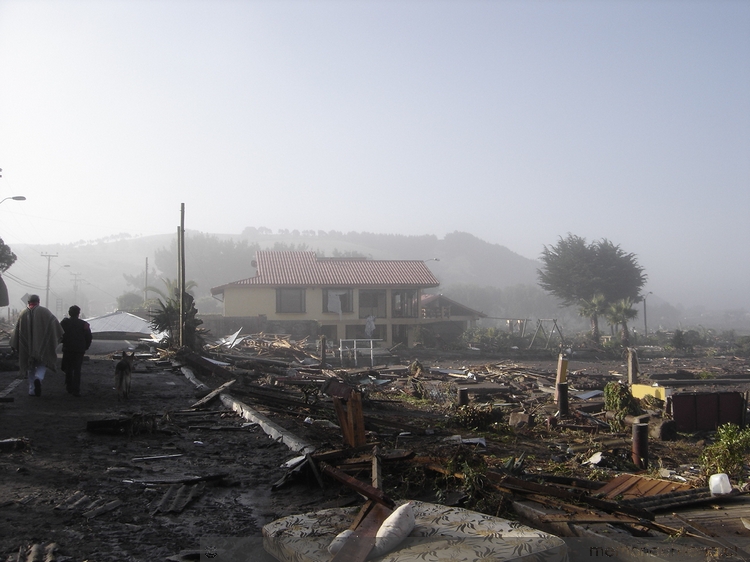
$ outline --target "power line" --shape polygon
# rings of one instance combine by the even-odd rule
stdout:
[[[12,274],[7,272],[3,272],[3,276],[8,278],[23,286],[28,288],[40,290],[44,288],[44,287],[36,285],[23,280]]]

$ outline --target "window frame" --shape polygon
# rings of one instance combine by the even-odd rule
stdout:
[[[375,311],[374,317],[379,318],[387,318],[388,310],[388,304],[387,291],[384,289],[359,289],[358,310],[358,315],[360,319],[363,319],[373,315],[372,312]],[[377,304],[376,306],[372,306],[362,307],[363,296],[369,296],[371,295],[378,295]],[[365,307],[367,313],[362,312]]]
[[[323,291],[322,313],[338,314],[334,311],[328,310],[328,291],[346,292],[346,301],[349,305],[347,307],[343,306],[344,302],[342,299],[342,308],[341,312],[342,314],[354,312],[354,289],[343,287],[335,287],[331,288],[324,288]]]
[[[417,289],[393,289],[391,295],[391,314],[393,318],[419,318],[418,293]],[[397,308],[396,302],[398,298],[401,302]]]
[[[276,287],[276,314],[302,314],[306,313],[306,289],[303,287]],[[298,297],[295,304],[299,304],[299,310],[287,310],[289,304],[284,297],[285,293],[289,297],[292,292],[296,292]]]

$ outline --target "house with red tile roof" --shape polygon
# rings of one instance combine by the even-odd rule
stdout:
[[[438,287],[439,281],[422,260],[375,260],[363,258],[334,258],[320,257],[309,251],[258,251],[255,262],[256,275],[210,289],[213,295],[223,301],[223,316],[228,317],[264,317],[270,326],[279,327],[284,334],[310,330],[309,326],[317,326],[317,333],[307,335],[325,335],[330,342],[345,339],[374,339],[389,347],[399,343],[411,346],[418,340],[420,327],[435,320],[424,317],[420,304],[423,290]]]

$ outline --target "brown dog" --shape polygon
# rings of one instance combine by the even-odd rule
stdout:
[[[132,367],[135,354],[134,352],[130,353],[123,351],[121,360],[116,364],[115,371],[115,385],[118,397],[118,401],[122,398],[127,399],[129,395],[131,384]]]

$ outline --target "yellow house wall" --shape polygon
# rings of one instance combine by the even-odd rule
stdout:
[[[359,318],[359,289],[354,289],[354,301],[353,312],[339,315],[335,313],[323,313],[323,291],[321,287],[308,287],[305,294],[306,312],[301,314],[287,313],[280,314],[276,312],[276,289],[272,287],[227,287],[224,292],[224,317],[236,317],[265,315],[268,320],[314,320],[323,325],[336,325],[338,339],[345,338],[346,325],[364,325],[367,319]],[[386,318],[376,318],[376,324],[386,326],[386,338],[383,343],[390,346],[392,342],[392,325],[397,324],[416,325],[421,323],[420,318],[392,318],[392,289],[386,289]],[[415,330],[409,330],[409,345],[413,345]],[[422,291],[418,290],[417,299]]]

